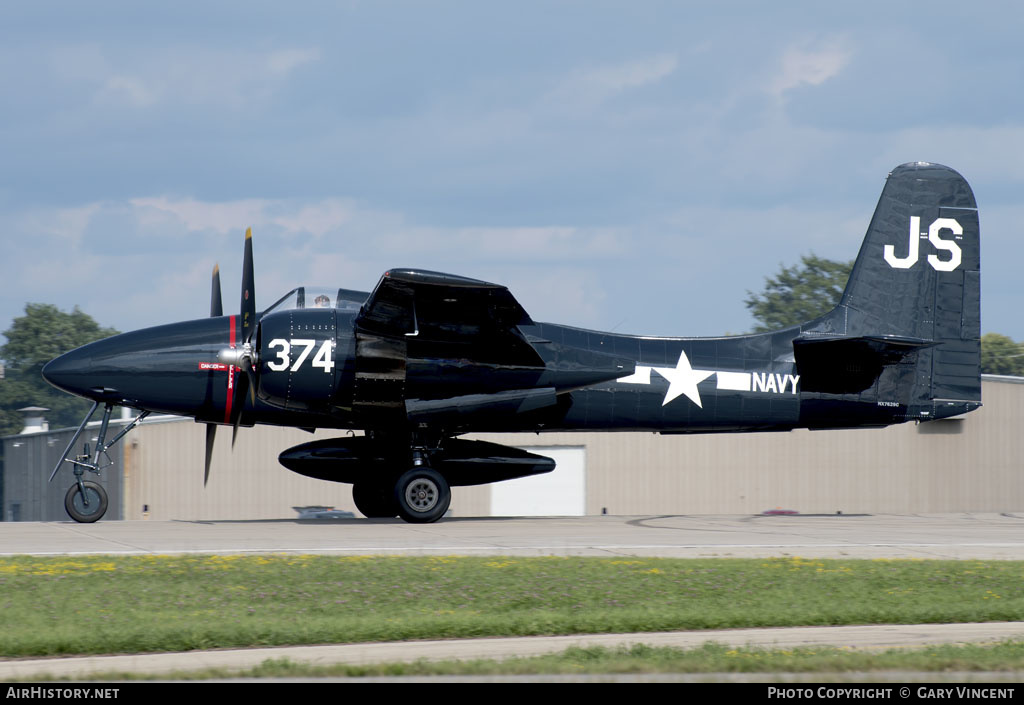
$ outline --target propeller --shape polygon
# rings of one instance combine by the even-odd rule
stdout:
[[[219,317],[223,316],[223,311],[219,270],[219,266],[215,264],[212,275],[211,294],[211,302],[210,317]],[[206,423],[206,432],[205,460],[204,479],[204,487],[207,485],[209,477],[216,433],[217,425],[213,423]]]
[[[234,370],[229,368],[229,379],[235,382],[228,385],[231,396],[231,412],[228,421],[233,426],[232,449],[234,447],[247,392],[254,405],[257,384],[255,368],[257,355],[253,348],[253,342],[259,323],[256,316],[254,289],[254,272],[251,228],[247,228],[245,237],[240,308],[241,343],[219,351],[217,357],[220,362],[240,369],[244,374],[234,380]],[[212,277],[211,300],[211,316],[223,316],[219,267],[215,266]],[[208,423],[206,433],[206,448],[204,486],[208,483],[217,424]]]
[[[232,447],[234,447],[247,391],[253,404],[255,404],[255,392],[257,384],[255,369],[257,355],[253,348],[253,339],[258,326],[256,315],[254,288],[254,273],[251,228],[247,228],[246,232],[243,261],[242,284],[240,308],[241,332],[242,343],[234,348],[222,350],[217,356],[221,362],[240,368],[245,374],[239,377],[234,387],[231,420],[233,426]]]

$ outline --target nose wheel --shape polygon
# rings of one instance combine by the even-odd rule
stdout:
[[[451,493],[449,485],[441,474],[423,464],[413,468],[402,475],[396,483],[394,492],[398,507],[398,513],[401,518],[410,523],[432,523],[440,519],[448,509],[451,501]]]
[[[76,521],[82,523],[91,523],[96,521],[104,515],[108,506],[108,496],[102,485],[91,481],[80,481],[69,487],[65,497],[65,508],[68,514]]]

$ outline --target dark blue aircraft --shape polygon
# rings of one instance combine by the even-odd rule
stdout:
[[[101,484],[83,480],[84,471],[99,472],[101,454],[135,424],[105,442],[112,406],[188,416],[207,424],[206,478],[217,425],[272,425],[363,430],[366,434],[311,442],[283,451],[279,462],[293,471],[319,479],[353,484],[355,505],[368,517],[400,517],[411,522],[436,522],[450,506],[450,486],[481,484],[552,471],[552,459],[501,445],[457,438],[466,432],[588,430],[687,433],[873,427],[961,415],[980,406],[980,338],[979,227],[976,201],[966,181],[954,170],[933,163],[909,163],[890,173],[839,306],[818,319],[771,333],[715,338],[637,337],[534,322],[504,286],[415,268],[386,271],[373,292],[297,288],[261,313],[255,312],[251,236],[246,234],[240,315],[222,316],[219,277],[215,269],[210,318],[171,324],[119,335],[81,347],[46,364],[42,374],[52,385],[95,402],[64,458],[100,404],[105,406],[96,448],[72,461],[76,477],[66,496],[66,509],[79,522],[101,518],[108,502]]]

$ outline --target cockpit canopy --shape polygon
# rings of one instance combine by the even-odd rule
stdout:
[[[297,287],[286,294],[265,310],[264,315],[271,313],[294,309],[317,308],[333,308],[344,311],[354,313],[358,312],[369,294],[352,290],[321,287]]]

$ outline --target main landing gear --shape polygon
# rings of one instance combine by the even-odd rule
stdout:
[[[65,508],[70,517],[79,523],[92,523],[102,518],[107,510],[109,502],[107,492],[101,484],[82,479],[86,470],[99,476],[100,470],[113,464],[106,452],[112,446],[151,412],[143,411],[107,444],[106,436],[113,407],[112,403],[106,403],[94,453],[90,455],[89,443],[84,444],[84,453],[72,460],[67,457],[101,402],[96,401],[72,438],[49,478],[51,482],[64,462],[71,462],[74,466],[75,484],[70,486],[65,496]],[[99,464],[101,454],[108,460],[101,468]]]
[[[399,516],[407,522],[416,523],[431,523],[441,518],[449,508],[451,497],[450,487],[444,477],[436,471],[425,465],[420,465],[412,468],[401,476],[396,483],[395,490]]]
[[[368,480],[353,484],[353,499],[358,510],[367,518],[391,518],[398,516],[410,523],[431,523],[441,518],[450,507],[451,495],[449,484],[441,474],[425,465],[411,468],[392,483]]]
[[[358,510],[368,518],[392,518],[398,516],[409,523],[432,523],[440,519],[448,510],[451,500],[451,492],[449,484],[443,475],[429,466],[429,450],[418,446],[411,451],[413,467],[403,473],[365,479],[353,485],[353,499]]]

